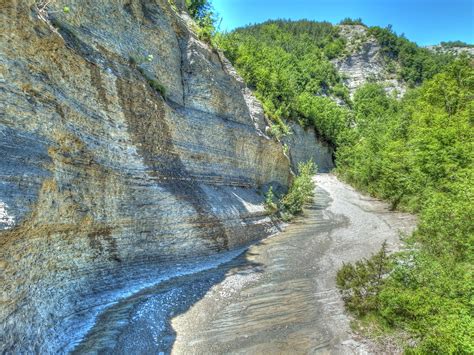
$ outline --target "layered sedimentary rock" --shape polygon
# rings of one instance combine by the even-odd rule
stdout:
[[[439,44],[441,45],[436,45],[426,46],[425,48],[434,52],[439,53],[449,54],[456,55],[460,55],[465,54],[469,56],[474,57],[474,47],[472,46],[449,46],[443,45]]]
[[[167,0],[139,0],[53,1],[49,7],[43,8],[44,2],[32,0],[2,0],[1,5],[0,80],[0,352],[61,352],[71,350],[95,315],[123,292],[154,282],[176,268],[199,258],[240,246],[274,232],[276,228],[262,206],[257,189],[269,184],[285,189],[290,179],[289,161],[280,145],[265,135],[265,122],[261,108],[221,56],[199,40],[190,30],[187,14]]]
[[[403,96],[406,90],[406,85],[397,78],[395,67],[391,68],[387,67],[387,62],[376,39],[368,34],[366,27],[361,25],[339,25],[340,34],[346,41],[346,51],[349,53],[345,57],[334,60],[333,62],[338,71],[346,77],[345,82],[352,96],[356,92],[357,88],[370,81],[376,82],[382,84],[387,92],[391,93],[395,92],[399,97]]]
[[[311,160],[317,165],[317,171],[325,173],[330,172],[334,167],[333,155],[334,153],[333,148],[317,136],[313,127],[304,128],[297,124],[291,121],[286,123],[291,128],[291,133],[283,138],[283,142],[289,147],[288,152],[293,170],[297,172],[299,163],[304,163]]]

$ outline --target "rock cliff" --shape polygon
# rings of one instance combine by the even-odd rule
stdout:
[[[317,172],[327,173],[331,171],[334,167],[333,155],[334,151],[332,147],[324,141],[318,137],[313,127],[304,128],[292,121],[289,121],[285,123],[289,126],[291,133],[283,138],[283,143],[289,147],[288,152],[293,170],[297,171],[299,163],[304,163],[311,160],[317,165]]]
[[[257,189],[269,184],[285,189],[290,179],[289,162],[280,145],[266,136],[262,110],[223,57],[195,37],[181,1],[175,4],[165,0],[73,0],[66,1],[0,0],[0,156],[0,353],[65,352],[71,350],[99,311],[116,300],[119,295],[154,282],[200,258],[240,246],[274,232],[276,227],[264,211]]]
[[[465,54],[469,56],[474,57],[474,48],[471,44],[471,46],[458,46],[454,45],[450,46],[443,45],[439,44],[441,45],[436,45],[426,46],[425,48],[432,51],[436,53],[450,54],[455,55],[460,55]]]
[[[339,25],[340,34],[346,41],[346,47],[347,55],[333,61],[336,68],[345,78],[345,82],[352,97],[358,87],[369,81],[377,82],[383,85],[388,93],[396,92],[399,97],[403,96],[406,90],[406,84],[397,79],[396,68],[389,68],[379,45],[376,39],[368,34],[366,27],[361,25]]]

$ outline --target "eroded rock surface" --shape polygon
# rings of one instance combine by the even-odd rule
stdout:
[[[460,55],[465,54],[469,56],[474,57],[474,47],[470,46],[471,47],[451,46],[436,45],[432,45],[430,46],[426,46],[425,48],[432,51],[436,53],[450,54],[455,55]]]
[[[345,82],[352,96],[359,87],[370,81],[376,82],[382,84],[387,92],[391,93],[395,92],[399,97],[403,96],[406,91],[406,85],[397,79],[396,68],[389,68],[379,45],[376,39],[367,33],[367,28],[361,25],[339,25],[340,35],[345,39],[347,44],[346,48],[348,55],[343,58],[337,59],[333,61],[336,68],[341,74],[345,76]]]
[[[294,122],[289,121],[287,124],[291,130],[291,134],[283,138],[283,142],[288,145],[288,150],[293,170],[297,171],[299,163],[304,163],[311,160],[317,165],[318,172],[328,173],[334,168],[333,155],[333,149],[326,143],[318,137],[313,127],[304,128]]]
[[[49,24],[39,19],[35,0],[1,0],[0,27],[0,287],[0,352],[62,352],[71,350],[98,313],[122,294],[155,282],[173,270],[177,262],[185,265],[208,255],[240,246],[275,232],[276,228],[262,206],[262,197],[256,192],[261,186],[271,184],[285,188],[290,180],[289,162],[280,145],[265,135],[265,122],[261,108],[225,61],[191,32],[187,15],[166,0],[139,0],[53,1],[44,15],[50,19]],[[67,4],[69,13],[61,11]]]

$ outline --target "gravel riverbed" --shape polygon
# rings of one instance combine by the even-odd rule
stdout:
[[[304,216],[287,226],[283,232],[251,246],[237,257],[212,269],[170,280],[124,300],[107,310],[98,320],[96,325],[76,350],[82,352],[141,354],[145,353],[202,354],[306,354],[311,353],[360,354],[377,352],[371,343],[359,339],[351,332],[349,319],[335,285],[335,275],[343,263],[357,260],[370,255],[379,249],[385,239],[390,251],[400,248],[400,234],[409,234],[417,223],[412,215],[390,211],[387,204],[359,193],[330,174],[320,174],[315,177],[317,187],[313,203],[307,208]]]

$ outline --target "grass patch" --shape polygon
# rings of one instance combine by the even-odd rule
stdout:
[[[140,65],[145,62],[150,62],[154,59],[152,55],[145,56],[147,57],[131,56],[129,58],[129,63],[139,71],[146,80],[149,86],[162,96],[164,98],[166,98],[166,89],[163,84],[161,84],[158,80],[153,77],[144,69]]]

